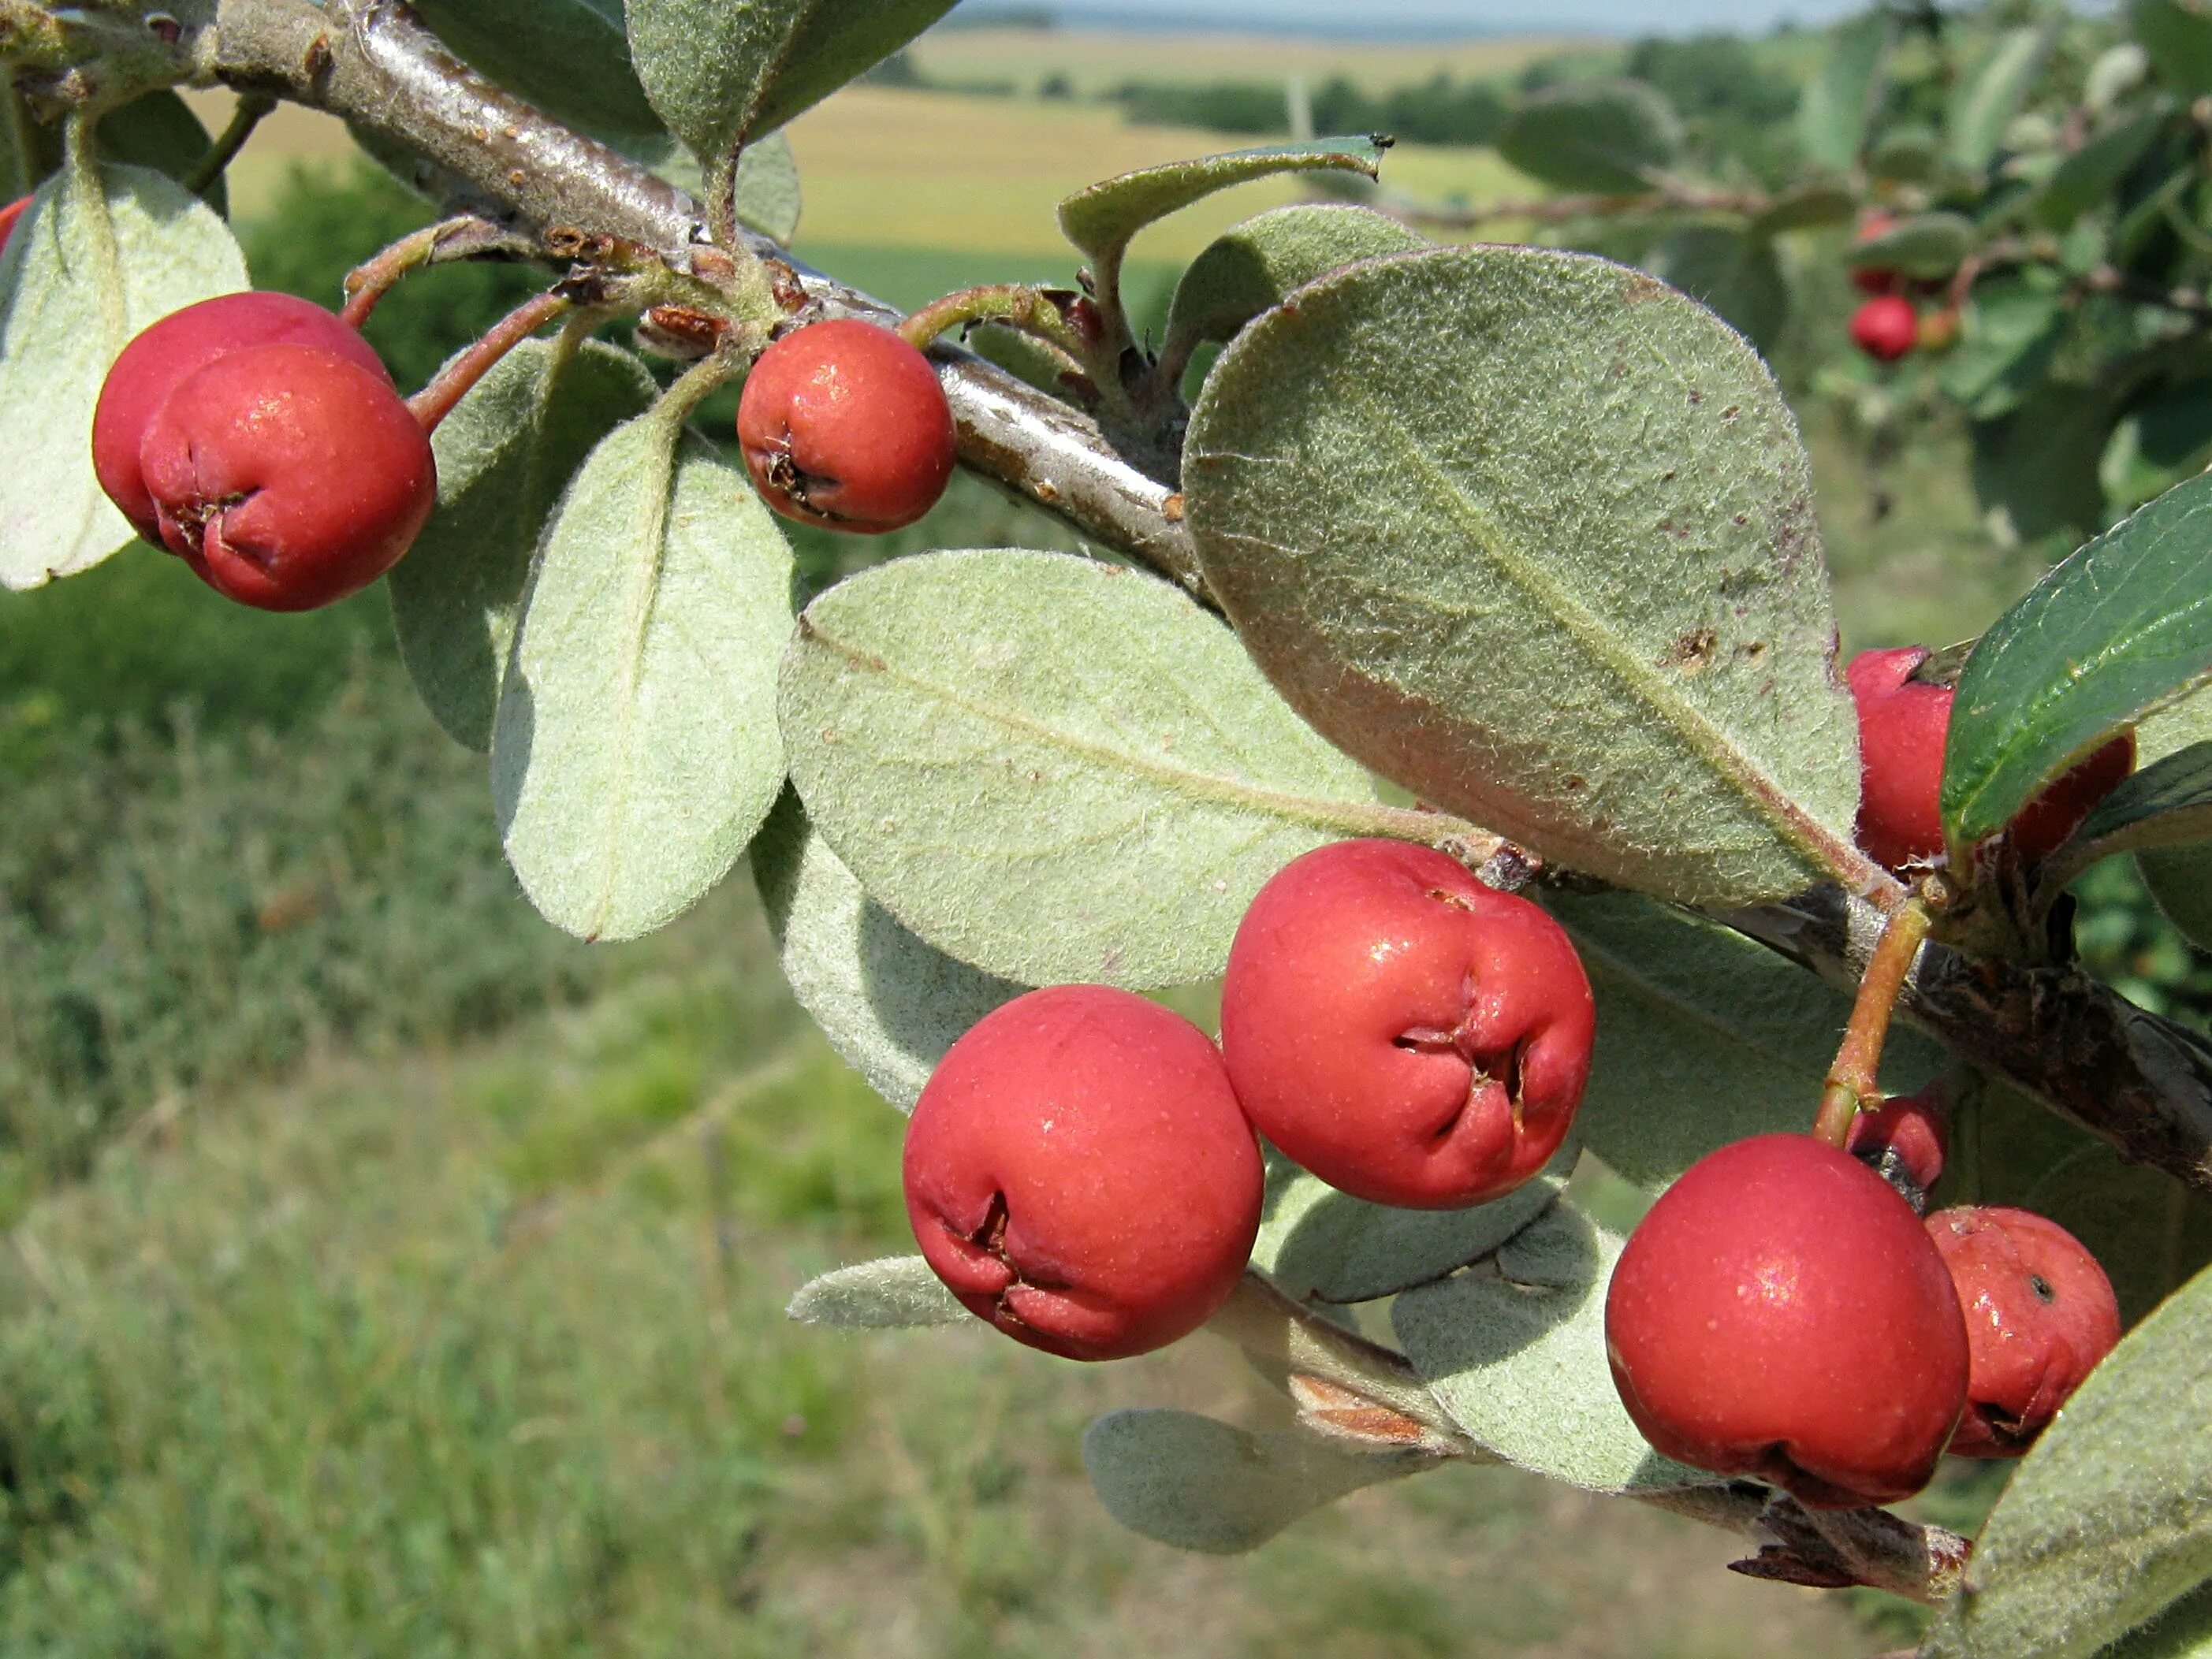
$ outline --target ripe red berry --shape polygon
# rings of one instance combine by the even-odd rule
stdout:
[[[331,603],[374,582],[408,550],[436,502],[435,465],[427,436],[390,385],[351,361],[313,345],[253,346],[219,357],[182,381],[148,423],[140,451],[143,483],[155,507],[161,541],[214,587],[240,603],[272,611],[302,611]]]
[[[1855,343],[1867,355],[1883,362],[1895,362],[1912,350],[1917,340],[1919,324],[1911,301],[1899,295],[1882,295],[1865,301],[1850,319],[1850,334]]]
[[[1606,1315],[1608,1357],[1621,1399],[1639,1430],[1664,1455],[1722,1474],[1753,1476],[1786,1488],[1811,1508],[1843,1508],[1900,1499],[1925,1486],[1961,1413],[1969,1378],[1966,1328],[1943,1261],[1908,1204],[1862,1163],[1808,1136],[1773,1133],[1732,1144],[1701,1159],[1662,1194],[1629,1240],[1609,1284]]]
[[[1364,839],[1328,846],[1297,859],[1268,882],[1248,911],[1231,948],[1222,999],[1222,1045],[1233,1087],[1255,1127],[1288,1157],[1335,1188],[1373,1201],[1407,1207],[1452,1209],[1483,1202],[1525,1182],[1552,1158],[1568,1132],[1588,1075],[1595,1021],[1589,982],[1571,941],[1535,904],[1490,890],[1443,853],[1397,842]]]
[[[30,205],[33,198],[27,196],[18,199],[0,209],[0,251],[3,251],[20,221]]]
[[[903,1170],[908,1212],[924,1258],[966,1307],[1020,1342],[1078,1360],[1124,1358],[1166,1346],[1204,1324],[1236,1288],[1257,1234],[1264,1176],[1256,1139],[1237,1105],[1217,1048],[1199,1028],[1151,1001],[1109,987],[1071,986],[1035,991],[990,1013],[953,1045],[921,1093],[907,1136]]]
[[[746,465],[758,491],[775,511],[799,521],[858,533],[886,533],[919,520],[942,496],[955,464],[957,432],[947,402],[927,357],[897,334],[864,321],[840,319],[805,326],[772,343],[752,367],[741,396],[736,428]]]
[[[2069,1231],[2034,1212],[2006,1207],[1960,1207],[1929,1216],[1925,1224],[1950,1273],[1966,1319],[1971,1358],[1967,1407],[1948,1449],[1954,1455],[1985,1458],[2018,1455],[2025,1451],[2121,1336],[2120,1315],[2111,1283],[2094,1256]]]
[[[1899,272],[1887,267],[1860,266],[1852,269],[1850,273],[1852,284],[1864,293],[1876,295],[1892,293],[1899,283]],[[1874,240],[1887,234],[1896,223],[1895,215],[1877,211],[1863,219],[1856,230],[1855,240],[1861,244]]]
[[[1942,1176],[1948,1149],[1948,1096],[1940,1081],[1915,1094],[1892,1097],[1877,1109],[1861,1112],[1851,1123],[1845,1150],[1898,1188],[1916,1207],[1924,1207],[1925,1197]]]
[[[1847,665],[1846,675],[1858,714],[1863,785],[1856,837],[1863,849],[1893,872],[1934,863],[1943,853],[1939,796],[1954,689],[1910,678],[1929,653],[1923,647],[1862,652]],[[2134,768],[2135,740],[2130,733],[2109,741],[2032,799],[2008,827],[2013,845],[2024,863],[2036,863],[2057,848]]]
[[[360,334],[331,311],[285,294],[254,291],[222,296],[185,307],[149,325],[128,343],[107,374],[94,414],[92,440],[95,470],[103,489],[146,539],[159,545],[161,537],[157,514],[142,477],[139,452],[153,417],[183,380],[219,357],[247,347],[280,343],[315,346],[353,362],[391,387],[389,373]]]

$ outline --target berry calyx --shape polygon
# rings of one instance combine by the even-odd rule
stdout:
[[[1698,1468],[1771,1481],[1814,1508],[1846,1508],[1901,1499],[1926,1485],[1964,1407],[1970,1370],[1966,1325],[1943,1260],[1908,1204],[1862,1163],[1808,1136],[1775,1133],[1735,1143],[1701,1159],[1662,1194],[1630,1238],[1607,1288],[1606,1326],[1608,1358],[1622,1401],[1639,1430],[1662,1453]]]
[[[1926,1226],[1954,1280],[1966,1320],[1971,1359],[1967,1407],[1948,1449],[1954,1455],[1980,1458],[2014,1456],[2024,1452],[2120,1338],[2120,1316],[2111,1283],[2094,1257],[2065,1228],[2025,1210],[1992,1206],[1954,1208],[1928,1217]]]
[[[409,549],[436,502],[436,465],[427,436],[390,385],[349,359],[308,344],[253,346],[218,357],[182,381],[149,421],[140,449],[142,479],[155,509],[161,541],[219,592],[256,608],[289,612],[321,606],[353,593],[382,575]]]
[[[1864,353],[1879,362],[1890,362],[1902,358],[1913,349],[1918,339],[1919,322],[1912,302],[1903,296],[1886,294],[1868,300],[1856,309],[1850,322],[1850,337]]]
[[[280,293],[253,291],[220,296],[172,313],[140,332],[125,348],[106,378],[93,419],[93,453],[96,474],[103,489],[145,539],[161,545],[161,532],[156,509],[143,478],[139,457],[148,426],[181,382],[220,357],[248,347],[283,343],[314,346],[353,362],[391,387],[390,375],[369,344],[337,315],[307,301]]]
[[[1949,1115],[1948,1091],[1939,1081],[1914,1094],[1891,1097],[1876,1109],[1861,1111],[1852,1122],[1844,1149],[1897,1188],[1916,1209],[1924,1209],[1926,1196],[1941,1177],[1947,1156]]]
[[[1249,910],[1233,942],[1222,994],[1222,1048],[1237,1096],[1256,1127],[1286,1156],[1331,1185],[1371,1201],[1414,1208],[1463,1208],[1508,1192],[1541,1170],[1566,1136],[1588,1076],[1595,1019],[1589,982],[1573,945],[1557,922],[1534,903],[1491,890],[1443,853],[1395,841],[1360,839],[1322,848],[1296,860],[1267,882]]]
[[[759,493],[777,513],[799,521],[857,533],[886,533],[924,517],[944,493],[956,460],[957,434],[949,404],[927,357],[895,332],[857,319],[838,319],[811,325],[774,342],[754,365],[742,392],[736,428],[746,466]]]
[[[1954,688],[1913,679],[1913,672],[1930,653],[1923,647],[1862,652],[1847,665],[1846,677],[1858,714],[1863,788],[1856,833],[1861,848],[1895,872],[1936,864],[1944,853],[1939,798]],[[2008,828],[2013,845],[2023,863],[2038,863],[2065,842],[2100,801],[2134,769],[2135,738],[2124,734],[2106,743],[2033,799]]]
[[[0,251],[3,251],[19,222],[31,204],[33,198],[27,196],[11,202],[0,210]]]
[[[908,1215],[925,1260],[969,1310],[1023,1343],[1070,1359],[1126,1358],[1169,1345],[1206,1322],[1237,1286],[1258,1232],[1264,1176],[1256,1139],[1235,1100],[1218,1049],[1200,1029],[1157,1004],[1113,988],[1071,985],[1032,992],[988,1014],[951,1047],[921,1095],[907,1137],[902,1172]]]

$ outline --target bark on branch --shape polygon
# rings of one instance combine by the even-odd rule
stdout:
[[[270,93],[339,114],[359,130],[403,147],[526,230],[580,227],[649,245],[685,266],[708,234],[697,204],[646,168],[556,123],[459,64],[398,0],[220,0],[216,28],[201,52],[207,74],[243,92]],[[2039,1098],[2136,1159],[2153,1164],[2203,1193],[2212,1193],[2212,1042],[2140,1010],[2076,972],[2019,966],[1930,947],[1906,994],[1906,1016],[1956,1051]],[[939,348],[942,376],[960,426],[962,459],[970,468],[1054,514],[1099,544],[1139,561],[1202,597],[1206,591],[1175,491],[1119,454],[1090,418],[966,353]],[[1855,984],[1880,924],[1870,906],[1826,890],[1795,902],[1723,917],[1731,925],[1839,984]],[[890,319],[890,308],[817,272],[800,272],[811,300],[826,312]]]

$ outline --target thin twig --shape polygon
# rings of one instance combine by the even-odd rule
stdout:
[[[182,180],[184,188],[194,195],[203,195],[222,177],[262,120],[276,108],[278,100],[270,94],[258,93],[241,94],[229,122],[203,159]]]

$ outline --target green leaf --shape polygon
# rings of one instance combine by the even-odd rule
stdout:
[[[2079,536],[2104,520],[2105,506],[2097,465],[2119,411],[2125,389],[2044,381],[2000,419],[1973,422],[1970,428],[1972,482],[1984,508],[2002,515],[2014,537],[2027,542],[2063,532]]]
[[[776,129],[919,34],[951,9],[954,0],[626,0],[628,33],[637,74],[651,104],[666,126],[703,157],[715,160]]]
[[[1526,247],[1449,248],[1369,262],[1299,290],[1294,303],[1254,321],[1216,363],[1193,418],[1185,458],[1188,516],[1205,574],[1254,656],[1291,703],[1338,745],[1419,796],[1605,880],[1691,902],[1747,902],[1783,896],[1864,864],[1850,843],[1858,793],[1855,718],[1833,670],[1834,623],[1802,444],[1778,389],[1754,351],[1710,313],[1649,277],[1598,259]]]
[[[1124,1410],[1096,1419],[1082,1439],[1085,1467],[1103,1504],[1119,1523],[1141,1535],[1181,1549],[1229,1556],[1254,1549],[1304,1516],[1361,1488],[1433,1468],[1434,1458],[1419,1452],[1350,1452],[1304,1431],[1251,1433],[1202,1416],[1175,1410]]]
[[[2174,91],[2190,98],[2212,90],[2212,11],[2199,0],[2136,0],[2130,11],[2130,27],[2148,54],[2154,71]]]
[[[1680,121],[1671,104],[1656,89],[1642,82],[1590,80],[1567,83],[1530,97],[1508,118],[1493,140],[1494,149],[1511,165],[1543,184],[1564,190],[1613,194],[1641,193],[1655,188],[1659,173],[1677,161],[1683,138]]]
[[[525,599],[497,709],[492,763],[494,796],[507,857],[526,891],[546,918],[585,939],[633,939],[675,918],[708,892],[735,863],[776,799],[785,776],[774,710],[775,665],[790,631],[791,551],[741,470],[659,410],[617,428],[599,445],[573,482],[544,537]]]
[[[2153,498],[2203,470],[2212,457],[2212,384],[2193,381],[2163,389],[2131,408],[2114,428],[2099,463],[2099,477],[2106,495],[2117,507],[2131,507]]]
[[[5,191],[0,200],[10,202],[34,192],[40,184],[60,167],[63,159],[59,130],[36,123],[22,94],[9,86],[0,85],[0,191]]]
[[[1924,184],[1936,179],[1942,169],[1942,147],[1940,136],[1934,128],[1918,123],[1889,129],[1878,137],[1869,148],[1866,167],[1870,177],[1877,180]]]
[[[2048,275],[2004,274],[1977,285],[1965,319],[1964,339],[1945,361],[1938,375],[1942,388],[1977,420],[1991,420],[2009,412],[2045,384],[2067,331],[2069,316],[2063,288]]]
[[[226,225],[211,210],[160,173],[120,166],[101,169],[100,188],[88,187],[68,168],[42,186],[0,256],[0,585],[22,590],[91,568],[132,541],[134,532],[100,489],[90,462],[92,415],[108,368],[133,335],[176,308],[247,286],[245,262]]]
[[[1881,235],[1854,243],[1846,252],[1846,263],[1854,269],[1875,268],[1895,270],[1912,277],[1931,280],[1950,276],[1972,252],[1978,236],[1972,222],[1956,213],[1934,212],[1904,217]]]
[[[1710,1484],[1716,1477],[1665,1459],[1645,1442],[1620,1404],[1606,1356],[1603,1321],[1606,1287],[1625,1242],[1562,1202],[1498,1252],[1496,1274],[1469,1273],[1412,1290],[1392,1303],[1392,1324],[1401,1346],[1452,1420],[1476,1441],[1517,1465],[1584,1489],[1614,1493]]]
[[[648,135],[662,125],[637,78],[627,39],[622,0],[416,0],[424,20],[453,51],[481,72],[562,121],[599,136]]]
[[[2108,201],[2124,178],[2142,159],[2170,119],[2171,111],[2160,105],[2120,119],[2067,156],[2028,204],[2028,217],[2049,230],[2063,230],[2081,215]]]
[[[1278,1155],[1272,1155],[1261,1227],[1252,1259],[1293,1299],[1349,1304],[1380,1298],[1434,1280],[1492,1253],[1537,1218],[1559,1196],[1579,1157],[1580,1142],[1571,1137],[1542,1172],[1511,1192],[1486,1204],[1456,1211],[1413,1211],[1372,1204],[1338,1191]]]
[[[836,1270],[811,1279],[794,1294],[787,1308],[788,1317],[806,1324],[848,1329],[903,1329],[955,1324],[970,1316],[920,1255],[886,1258]]]
[[[1297,142],[1218,155],[1138,170],[1091,185],[1062,200],[1058,211],[1061,229],[1074,246],[1096,261],[1109,260],[1147,225],[1231,185],[1286,173],[1341,171],[1376,179],[1386,144],[1364,137],[1340,137]]]
[[[787,246],[795,236],[801,219],[803,199],[800,178],[788,137],[780,131],[747,146],[741,157],[737,183],[736,208],[740,222]]]
[[[131,165],[157,171],[182,183],[206,157],[212,146],[210,136],[187,104],[174,92],[163,90],[138,98],[103,115],[97,128],[97,147],[103,163]],[[225,183],[218,177],[203,198],[219,214],[228,214],[228,198]]]
[[[2083,103],[2092,111],[2102,114],[2142,85],[2151,70],[2148,54],[2139,43],[2129,40],[2112,45],[2092,63],[2084,78]]]
[[[1818,180],[1782,191],[1750,223],[1753,234],[1768,236],[1803,230],[1822,228],[1850,223],[1856,212],[1856,198],[1850,189],[1840,185]]]
[[[652,377],[633,356],[592,342],[564,361],[551,343],[532,340],[502,362],[453,410],[432,438],[438,466],[440,508],[388,580],[398,645],[414,684],[441,726],[459,742],[483,752],[491,748],[495,712],[533,554],[561,492],[599,443],[617,426],[645,411],[655,394]]]
[[[2096,860],[2125,851],[2212,841],[2212,743],[2203,743],[2169,757],[2131,775],[2100,805],[2065,845],[2054,854],[2045,883],[2055,890]]]
[[[2212,1576],[2212,1370],[2203,1361],[2212,1345],[2212,1274],[2202,1273],[2142,1324],[2094,1372],[2026,1457],[1984,1528],[1966,1571],[1966,1585],[1924,1650],[1942,1659],[2081,1659],[2148,1620]]]
[[[1337,204],[1301,204],[1266,212],[1231,229],[1207,246],[1185,271],[1176,293],[1166,332],[1167,340],[1184,348],[1199,341],[1227,341],[1253,318],[1277,305],[1292,289],[1358,260],[1424,247],[1427,240],[1386,216],[1363,208]]]
[[[2167,1607],[2151,1624],[2141,1627],[2099,1656],[2099,1659],[2212,1659],[2212,1583],[2207,1583]]]
[[[1709,307],[1763,352],[1770,350],[1787,320],[1790,293],[1771,239],[1735,228],[1720,225],[1689,225],[1673,229],[1658,242],[1643,262],[1647,270]]]
[[[2137,868],[2160,910],[2191,943],[2201,951],[2212,951],[2212,845],[2150,850],[2137,855]]]
[[[2035,85],[2058,32],[2055,22],[2010,29],[2001,37],[1978,68],[1964,77],[1954,89],[1947,109],[1946,131],[1948,155],[1960,166],[1976,173],[1988,168],[2001,149],[2006,131]]]
[[[824,1032],[833,1048],[893,1106],[909,1114],[938,1061],[957,1038],[990,1011],[1023,994],[1028,988],[981,973],[934,950],[873,901],[811,826],[796,793],[787,790],[752,846],[750,860],[785,973],[799,1001]]]
[[[1197,981],[1220,972],[1242,914],[1267,878],[1302,852],[1348,835],[1386,832],[1413,817],[1376,806],[1371,780],[1318,739],[1268,689],[1228,630],[1175,587],[1134,572],[1066,555],[1010,550],[932,553],[864,571],[813,601],[787,659],[780,712],[793,778],[817,829],[871,896],[940,951],[1006,978],[1037,985],[1093,980],[1141,988]]]
[[[1551,894],[1545,902],[1573,937],[1590,979],[1598,1009],[1597,1037],[1589,1083],[1575,1121],[1586,1146],[1618,1174],[1655,1192],[1719,1146],[1759,1133],[1806,1127],[1849,1018],[1852,998],[1728,929],[1634,896]],[[1885,1077],[1894,1091],[1917,1086],[1942,1068],[1942,1051],[1916,1031],[1899,1026],[1885,1048]]]
[[[1856,165],[1885,87],[1887,60],[1895,36],[1895,21],[1886,10],[1878,9],[1832,30],[1827,37],[1817,73],[1804,86],[1796,112],[1796,131],[1800,149],[1809,164],[1843,173]]]
[[[1942,801],[1947,842],[1955,860],[2003,827],[2045,783],[2102,740],[2212,674],[2212,592],[2203,581],[2208,554],[2212,554],[2212,477],[2199,477],[2172,489],[2061,563],[1984,635],[1960,677],[1948,732]]]

